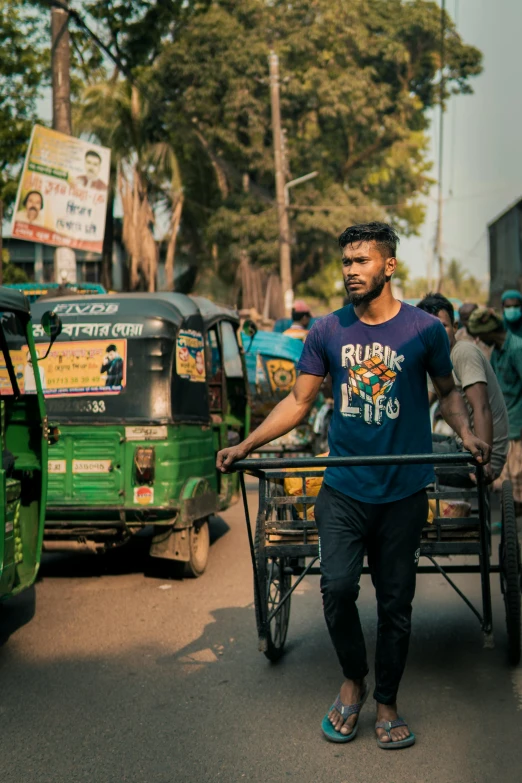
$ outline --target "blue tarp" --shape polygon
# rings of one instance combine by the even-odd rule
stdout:
[[[302,341],[279,333],[273,332],[259,331],[251,341],[249,337],[242,335],[243,346],[245,351],[245,357],[249,383],[256,384],[256,367],[258,354],[268,358],[277,358],[290,360],[296,364],[299,360],[303,349],[303,345]]]

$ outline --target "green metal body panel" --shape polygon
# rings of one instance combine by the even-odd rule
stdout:
[[[35,371],[36,394],[22,395],[16,399],[10,395],[3,396],[1,403],[1,433],[2,449],[10,451],[15,458],[14,475],[8,478],[4,469],[0,469],[0,600],[4,600],[31,586],[36,578],[40,562],[42,548],[47,490],[48,435],[44,400],[39,374]],[[25,340],[31,355],[33,367],[38,367],[31,322],[27,314],[24,319]],[[5,304],[2,312],[9,312],[10,308]]]
[[[104,511],[111,510],[168,512],[172,516],[179,510],[182,490],[189,479],[204,479],[213,492],[217,493],[217,479],[214,461],[213,433],[210,427],[190,424],[166,426],[167,438],[163,440],[127,440],[124,426],[107,425],[103,426],[66,425],[60,426],[60,439],[52,451],[51,471],[49,476],[48,515],[49,525],[57,512],[71,520],[83,517],[86,510],[93,518],[104,519]],[[136,448],[153,446],[155,454],[155,479],[149,484],[142,485],[136,479],[134,464]],[[107,472],[83,473],[81,463],[86,460],[110,463]],[[135,498],[135,492],[140,486],[150,486],[154,497],[145,506]],[[54,463],[63,463],[57,466],[65,472],[54,472]],[[83,511],[78,517],[73,511]],[[142,524],[151,524],[145,518]]]

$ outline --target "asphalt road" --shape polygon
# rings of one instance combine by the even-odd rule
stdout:
[[[172,581],[150,570],[146,539],[135,540],[129,548],[107,557],[46,555],[36,588],[3,606],[0,616],[0,780],[4,783],[193,783],[208,781],[271,783],[296,780],[307,783],[519,783],[522,778],[522,670],[509,670],[505,660],[504,614],[496,576],[494,584],[495,649],[484,649],[478,622],[439,576],[419,576],[410,659],[401,692],[400,708],[419,738],[415,747],[393,753],[379,750],[374,742],[372,705],[366,704],[356,741],[343,747],[322,741],[319,725],[340,684],[340,674],[324,625],[317,577],[304,581],[293,598],[287,656],[273,666],[257,650],[249,556],[241,506],[237,506],[212,523],[213,542],[208,570],[200,580]],[[359,606],[372,656],[375,638],[375,600],[369,579],[364,576]],[[457,578],[473,599],[479,599],[478,577]]]

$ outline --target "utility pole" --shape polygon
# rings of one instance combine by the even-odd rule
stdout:
[[[440,94],[439,98],[440,102],[439,135],[438,168],[438,183],[437,216],[435,246],[435,253],[438,263],[438,276],[437,291],[441,291],[443,283],[444,262],[442,252],[443,199],[443,164],[444,142],[444,95],[445,81],[444,77],[445,57],[445,25],[446,21],[445,14],[445,0],[441,0],[441,32],[440,55]]]
[[[285,314],[290,317],[293,303],[292,277],[291,266],[289,221],[285,195],[285,182],[283,148],[283,140],[281,122],[279,87],[279,62],[277,54],[272,51],[269,56],[270,91],[274,155],[277,211],[279,228],[280,272],[284,301]]]
[[[69,12],[62,7],[52,6],[51,11],[51,52],[52,88],[53,129],[68,135],[72,135],[70,88],[70,45],[68,29]],[[55,281],[59,283],[64,282],[76,282],[76,257],[73,249],[65,247],[59,247],[55,249],[54,261]],[[67,0],[62,0],[61,6],[68,5]]]

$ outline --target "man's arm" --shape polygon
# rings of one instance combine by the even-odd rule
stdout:
[[[493,420],[487,390],[487,384],[483,383],[475,383],[465,388],[464,392],[473,411],[474,432],[477,437],[488,444],[492,447],[493,443]]]
[[[433,377],[432,381],[439,400],[441,414],[445,420],[461,439],[465,450],[470,451],[473,457],[481,464],[485,464],[489,461],[491,454],[491,446],[473,434],[464,400],[456,388],[454,382],[452,374],[445,376]]]
[[[243,459],[251,452],[263,445],[287,433],[299,424],[308,414],[319,391],[323,378],[319,376],[302,373],[298,378],[292,390],[271,412],[261,425],[239,444],[219,451],[217,456],[216,467],[223,472],[227,471],[236,460]]]

